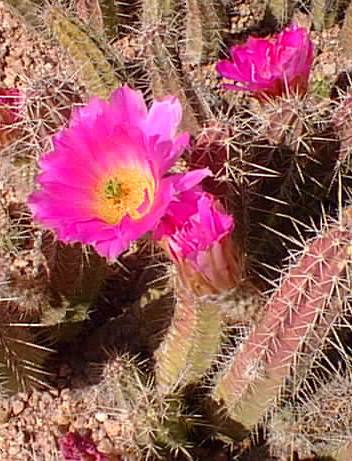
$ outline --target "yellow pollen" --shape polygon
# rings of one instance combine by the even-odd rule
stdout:
[[[128,214],[133,220],[137,220],[143,217],[150,209],[152,205],[154,197],[155,186],[153,177],[149,174],[138,168],[124,168],[117,170],[115,174],[110,175],[100,182],[97,188],[96,201],[96,212],[100,219],[109,224],[118,224]],[[139,209],[143,206],[143,210]]]

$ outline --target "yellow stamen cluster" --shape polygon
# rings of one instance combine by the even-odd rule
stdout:
[[[100,182],[97,188],[96,212],[100,219],[111,225],[118,224],[128,214],[133,220],[137,220],[143,217],[150,209],[152,205],[154,197],[155,186],[153,177],[149,174],[141,169],[135,168],[121,168],[113,174],[106,177]],[[146,203],[142,210],[140,210],[141,206]]]

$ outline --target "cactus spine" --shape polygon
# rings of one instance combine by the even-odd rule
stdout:
[[[290,19],[293,12],[294,7],[294,3],[290,0],[270,0],[269,5],[270,11],[280,25],[287,23],[289,19]]]
[[[351,52],[352,30],[352,4],[350,4],[346,9],[344,22],[342,28],[340,32],[340,43],[344,53],[347,57],[351,57]]]
[[[287,459],[294,449],[301,459],[307,457],[313,452],[320,457],[332,457],[337,461],[349,461],[352,447],[351,420],[352,411],[351,404],[352,385],[350,363],[346,371],[336,370],[336,374],[331,377],[331,381],[321,383],[315,394],[310,396],[308,400],[287,404],[284,408],[279,410],[270,423],[270,432],[269,439],[273,455]]]
[[[48,21],[48,26],[60,44],[68,53],[73,61],[82,81],[91,95],[97,95],[106,98],[113,89],[121,85],[121,80],[117,75],[103,52],[94,41],[84,30],[84,28],[75,21],[65,16],[63,12],[57,8],[52,8],[47,15]]]
[[[178,15],[177,6],[174,1],[153,0],[152,4],[149,0],[144,0],[143,4],[142,21],[144,33],[146,34],[146,40],[145,51],[147,58],[145,65],[150,77],[150,84],[152,91],[153,97],[160,97],[171,94],[176,95],[181,101],[183,108],[183,114],[182,127],[194,134],[200,131],[199,117],[205,117],[204,108],[182,69],[182,64],[178,52],[178,41],[179,35],[177,31],[177,21]]]
[[[160,346],[155,353],[156,365],[156,381],[159,392],[166,394],[171,393],[176,387],[182,387],[200,380],[215,358],[221,343],[223,326],[219,306],[204,299],[195,300],[190,297],[187,301],[184,299],[177,302],[172,322],[167,334]]]
[[[224,28],[223,18],[226,17],[223,10],[224,6],[216,0],[209,1],[201,0],[185,0],[186,8],[186,21],[185,42],[186,46],[185,55],[185,60],[192,64],[200,64],[218,57],[221,45],[221,33]]]
[[[334,224],[325,232],[310,242],[295,266],[290,269],[264,308],[265,315],[243,343],[226,370],[218,376],[212,396],[213,400],[223,406],[228,416],[241,427],[237,436],[241,437],[259,423],[277,399],[284,383],[285,378],[288,378],[297,358],[322,317],[330,311],[337,288],[340,295],[349,289],[338,284],[339,277],[343,276],[350,260],[352,232],[350,225],[343,229]]]

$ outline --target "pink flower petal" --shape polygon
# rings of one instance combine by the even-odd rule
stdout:
[[[145,123],[145,129],[149,136],[158,135],[161,140],[168,140],[175,137],[177,129],[181,122],[182,118],[182,108],[179,101],[176,97],[170,96],[164,98],[160,101],[154,101],[148,113]]]
[[[114,91],[111,96],[111,112],[115,118],[116,123],[120,124],[124,123],[140,127],[143,124],[148,114],[147,108],[143,96],[141,92],[133,90],[126,85]]]
[[[233,84],[225,84],[224,89],[250,91],[262,100],[264,95],[271,97],[282,96],[287,90],[304,94],[307,89],[309,75],[313,60],[313,45],[306,29],[292,25],[281,32],[268,39],[250,37],[245,44],[232,47],[230,51],[231,59],[219,61],[216,66],[217,72],[227,79],[235,80]]]

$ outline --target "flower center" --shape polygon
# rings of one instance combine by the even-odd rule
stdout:
[[[127,215],[133,219],[137,220],[144,216],[150,209],[153,203],[155,186],[153,177],[147,172],[137,168],[122,168],[112,175],[105,178],[99,185],[97,189],[97,202],[96,211],[100,219],[109,224],[117,224]]]

